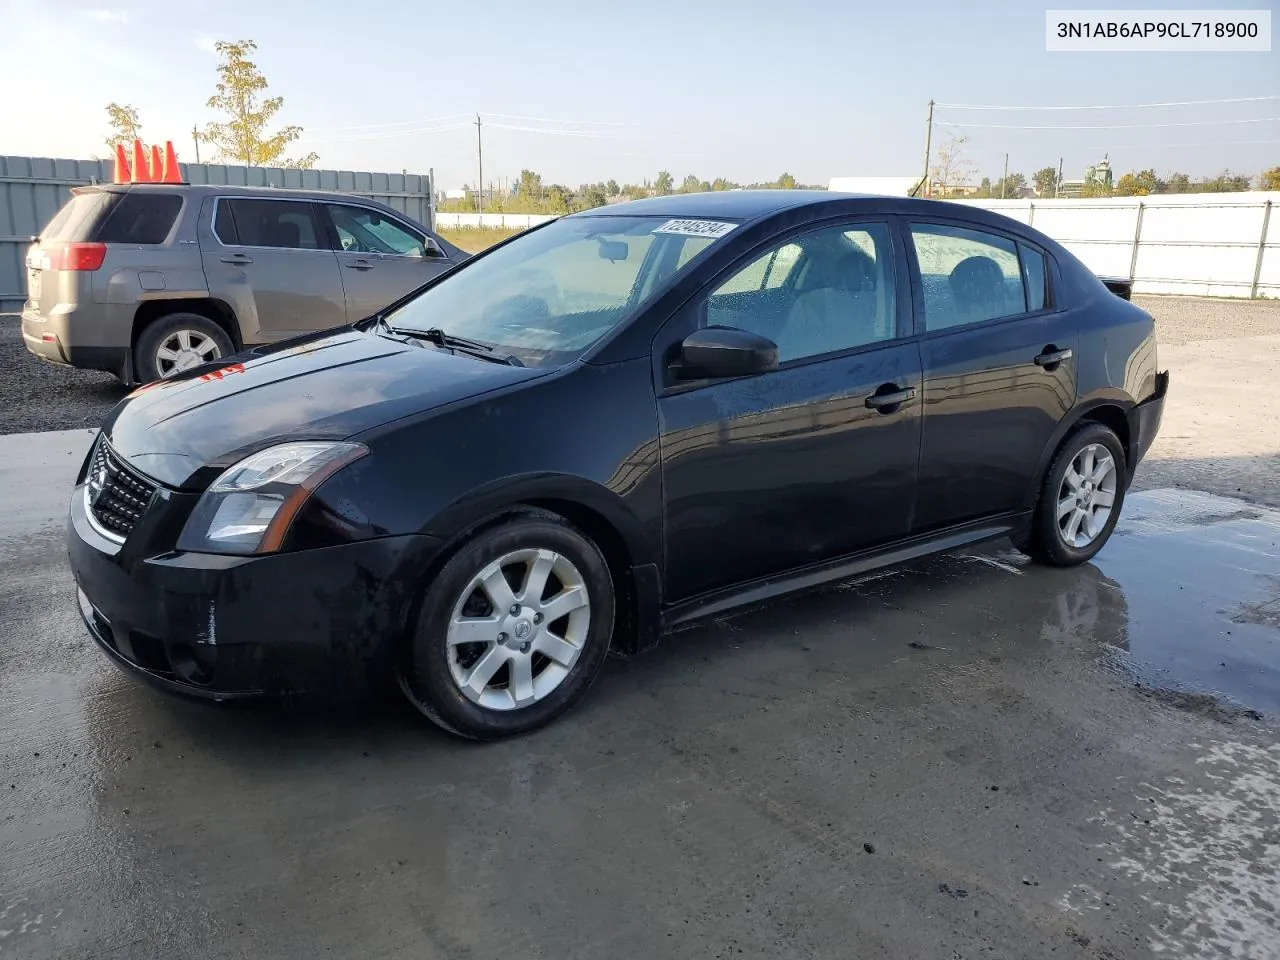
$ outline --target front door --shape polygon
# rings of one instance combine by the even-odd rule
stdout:
[[[888,222],[847,222],[788,238],[735,268],[666,325],[656,344],[662,359],[699,325],[735,326],[771,338],[779,347],[779,369],[756,376],[689,384],[661,383],[658,405],[665,506],[666,600],[675,602],[724,587],[855,552],[905,537],[910,526],[920,435],[920,364],[917,344],[909,336],[909,319],[892,231]],[[877,398],[891,392],[902,395],[899,403],[883,403]]]
[[[207,230],[201,229],[200,243],[204,270],[211,294],[227,302],[237,314],[246,344],[264,343],[312,331],[327,329],[347,323],[345,300],[337,259],[317,218],[315,205],[308,201],[226,197],[218,198]]]
[[[910,228],[923,321],[924,411],[916,533],[1019,511],[1033,483],[1042,454],[1058,424],[1073,406],[1076,390],[1077,315],[1055,309],[1048,259],[1037,247],[1010,236],[944,223],[912,222]]]
[[[372,208],[355,204],[324,204],[324,209],[336,237],[348,319],[353,322],[369,316],[418,287],[453,264],[448,257],[427,245],[423,236],[406,225]]]

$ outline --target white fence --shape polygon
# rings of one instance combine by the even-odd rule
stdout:
[[[1280,213],[1273,215],[1273,207],[1280,206],[1280,191],[1089,199],[1003,200],[959,200],[954,202],[980,206],[1029,224],[1063,244],[1097,274],[1133,279],[1135,292],[1233,297],[1280,296]],[[550,215],[451,213],[436,212],[437,228],[494,227],[524,229],[556,218]]]
[[[1280,215],[1272,212],[1280,202],[1280,191],[1064,200],[967,200],[954,202],[980,206],[1031,225],[1064,245],[1097,274],[1133,279],[1135,292],[1233,297],[1280,296]]]
[[[552,215],[494,213],[457,213],[436,211],[435,216],[435,225],[437,229],[449,229],[485,227],[490,228],[525,229],[558,218]]]

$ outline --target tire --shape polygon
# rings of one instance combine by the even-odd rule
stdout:
[[[235,349],[227,334],[217,323],[197,313],[179,312],[159,317],[144,329],[135,344],[135,366],[139,380],[145,383],[172,376],[196,364],[196,360],[209,362],[231,355]],[[178,355],[179,359],[171,360],[160,355],[162,348]],[[183,342],[195,349],[183,353]]]
[[[517,517],[484,531],[461,547],[446,563],[426,591],[399,675],[401,689],[422,714],[449,732],[469,739],[490,740],[527,733],[551,722],[583,697],[605,661],[614,627],[614,588],[608,565],[597,546],[560,516],[541,514]],[[538,572],[544,572],[545,592],[534,598]],[[586,608],[574,603],[585,598]]]
[[[1024,549],[1037,562],[1052,566],[1069,567],[1087,562],[1107,543],[1115,527],[1124,503],[1127,464],[1123,447],[1113,431],[1101,423],[1085,422],[1073,429],[1062,442],[1044,477]],[[1092,478],[1081,477],[1081,467],[1087,466],[1089,453],[1093,454],[1094,472]],[[1102,450],[1110,457],[1111,470],[1102,475]],[[1067,479],[1069,474],[1082,479],[1075,488]],[[1067,539],[1074,529],[1075,537]]]

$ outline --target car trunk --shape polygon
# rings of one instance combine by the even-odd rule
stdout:
[[[60,304],[77,302],[80,279],[85,276],[84,257],[93,255],[91,249],[86,250],[82,245],[91,242],[96,230],[109,213],[118,194],[92,188],[77,188],[70,199],[57,213],[29,248],[26,259],[28,301],[43,315],[48,316]]]

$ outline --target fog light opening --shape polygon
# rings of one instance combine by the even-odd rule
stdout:
[[[187,643],[177,643],[170,646],[168,653],[172,671],[179,678],[187,682],[199,685],[207,685],[212,679],[213,651],[197,650]]]

